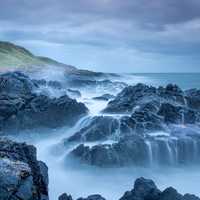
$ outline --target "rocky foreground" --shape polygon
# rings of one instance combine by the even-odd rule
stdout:
[[[184,91],[176,85],[169,84],[165,87],[154,87],[143,84],[138,84],[134,86],[129,86],[124,89],[112,100],[108,102],[107,106],[102,112],[102,116],[98,116],[88,119],[88,123],[78,131],[64,141],[66,147],[72,143],[80,144],[68,156],[78,158],[81,162],[102,167],[118,166],[137,165],[141,166],[148,165],[186,165],[200,163],[200,139],[199,135],[200,127],[200,90],[194,89]],[[95,145],[86,145],[91,142]],[[113,141],[108,143],[105,141]]]
[[[48,169],[46,165],[42,162],[37,160],[36,155],[36,149],[34,146],[28,145],[24,143],[18,143],[8,140],[0,139],[0,200],[48,200]]]
[[[18,143],[5,139],[1,139],[0,142],[0,200],[48,200],[48,169],[46,165],[42,162],[37,160],[36,155],[36,149],[34,146],[28,145],[24,143]],[[199,200],[199,198],[193,195],[188,194],[182,195],[177,192],[174,188],[170,187],[164,190],[165,191],[160,191],[152,180],[144,179],[145,178],[140,178],[135,181],[134,187],[131,191],[127,191],[119,200]],[[101,195],[95,194],[96,195],[91,195],[86,198],[78,198],[78,200],[106,200]],[[59,198],[59,200],[72,200],[71,196],[66,194],[62,194]]]
[[[33,80],[26,75],[20,72],[13,72],[0,75],[0,130],[2,135],[9,132],[15,132],[22,130],[28,130],[36,128],[54,128],[64,126],[71,126],[79,119],[83,116],[87,114],[88,110],[85,105],[76,101],[76,100],[69,97],[68,93],[63,94],[62,96],[56,97],[51,97],[48,93],[44,93],[41,89],[41,80]],[[60,83],[54,82],[49,82],[48,85],[51,88],[55,88]],[[74,92],[70,90],[69,92]]]
[[[177,190],[171,187],[167,188],[166,189],[162,191],[158,189],[154,182],[152,180],[146,179],[142,177],[137,179],[134,184],[134,188],[130,191],[125,192],[124,195],[118,200],[200,200],[197,196],[189,194],[182,195],[176,191]],[[76,200],[106,200],[105,198],[100,195],[92,195],[85,198],[79,198]],[[59,198],[59,200],[73,200],[71,196],[66,194],[62,194]]]
[[[73,126],[79,119],[88,114],[88,109],[84,104],[79,102],[75,99],[80,97],[81,93],[78,89],[86,86],[93,87],[113,88],[116,87],[123,89],[117,96],[107,94],[94,98],[95,101],[109,101],[106,108],[101,111],[102,115],[92,116],[88,116],[87,121],[79,130],[74,132],[71,137],[64,139],[63,143],[65,148],[74,146],[66,159],[71,158],[90,165],[94,165],[100,167],[118,167],[132,165],[139,165],[141,166],[155,164],[164,165],[177,165],[200,164],[200,138],[199,134],[200,126],[200,90],[194,89],[183,91],[178,86],[170,84],[165,87],[153,87],[142,84],[138,84],[134,86],[128,86],[120,82],[115,82],[95,79],[90,81],[87,78],[90,74],[85,73],[83,77],[80,73],[70,74],[65,82],[54,81],[49,81],[41,79],[34,79],[20,72],[10,72],[0,75],[0,132],[1,136],[0,143],[0,200],[48,200],[48,167],[42,162],[37,160],[35,147],[23,143],[19,143],[4,139],[2,136],[15,133],[20,133],[20,131],[45,128],[50,129],[65,126]],[[153,181],[142,178],[136,180],[134,188],[123,195],[119,200],[200,200],[196,196],[187,194],[183,195],[179,194],[175,189],[171,188],[161,191],[157,188]],[[102,200],[106,199],[99,195],[92,195],[85,198],[80,198],[77,200]],[[73,200],[70,195],[64,194],[59,197],[59,200]],[[162,132],[167,133],[164,135],[151,135],[158,132]],[[58,91],[59,95],[55,95]],[[93,144],[87,145],[92,142]]]

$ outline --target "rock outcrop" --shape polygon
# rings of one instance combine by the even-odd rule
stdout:
[[[108,101],[115,98],[115,96],[110,94],[106,94],[96,97],[92,98],[95,100]]]
[[[114,118],[107,116],[97,116],[87,120],[89,121],[87,125],[67,139],[66,138],[66,143],[69,142],[92,142],[104,140],[109,139],[109,137],[112,137],[113,135],[117,130],[119,126],[118,120]]]
[[[76,200],[106,200],[106,199],[102,197],[102,196],[98,194],[93,194],[95,195],[91,195],[86,198],[83,198],[81,197]],[[66,195],[68,194],[64,193],[63,194],[59,196],[58,200],[73,200],[71,196],[72,195]]]
[[[53,98],[42,94],[35,93],[38,87],[38,85],[35,81],[31,81],[29,77],[19,72],[14,72],[0,75],[0,130],[3,135],[7,131],[15,131],[27,129],[38,128],[54,128],[67,125],[69,126],[74,124],[81,116],[87,114],[88,110],[83,103],[78,103],[76,100],[72,99],[66,95],[57,98]],[[51,84],[57,87],[55,82]]]
[[[159,190],[153,181],[148,179],[142,178],[140,178],[135,181],[134,188],[130,191],[125,192],[125,194],[119,199],[122,200],[200,200],[199,198],[194,195],[189,194],[181,195],[181,194],[177,192],[177,190],[171,187],[168,188],[163,191]]]
[[[117,167],[133,165],[134,166],[185,166],[193,164],[200,164],[200,159],[199,155],[200,151],[200,137],[192,137],[187,136],[178,138],[168,137],[164,136],[150,137],[145,138],[140,136],[132,136],[130,137],[126,137],[110,144],[101,144],[101,143],[91,146],[85,144],[81,144],[71,151],[67,158],[70,157],[78,159],[82,163],[86,163],[90,165],[101,167]]]
[[[178,192],[177,190],[172,187],[169,187],[162,191],[158,189],[156,185],[152,180],[141,177],[141,178],[136,179],[135,183],[134,184],[134,188],[130,191],[126,191],[122,197],[118,200],[200,200],[200,198],[196,196],[191,194],[187,194],[183,195],[179,193]],[[100,195],[96,195],[91,195],[86,198],[79,198],[76,200],[106,200]],[[71,196],[64,193],[64,194],[61,195],[58,200],[73,200]]]
[[[48,169],[46,165],[42,162],[37,160],[36,155],[36,150],[35,146],[27,145],[24,143],[18,143],[8,140],[0,139],[0,199],[3,200],[48,200]]]
[[[198,90],[182,91],[178,86],[170,84],[165,87],[156,88],[142,84],[138,84],[135,86],[130,86],[124,89],[114,100],[109,102],[107,107],[104,112],[124,114],[121,116],[101,116],[95,117],[84,127],[69,138],[65,144],[68,145],[68,142],[79,142],[80,145],[75,148],[69,155],[77,158],[82,162],[92,165],[103,167],[114,166],[137,165],[157,164],[168,165],[179,165],[191,163],[199,163],[200,159],[199,155],[200,147],[199,138],[195,131],[200,129],[200,113],[198,105],[200,99]],[[114,144],[106,144],[106,141],[111,139]],[[98,142],[92,146],[87,144],[87,142]],[[163,131],[166,135],[161,135]],[[191,129],[188,127],[195,127]]]

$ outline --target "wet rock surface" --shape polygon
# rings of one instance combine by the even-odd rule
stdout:
[[[160,87],[156,88],[142,84],[138,84],[134,86],[129,86],[119,93],[115,99],[109,102],[107,108],[102,112],[120,112],[121,116],[119,115],[101,116],[95,117],[85,126],[65,141],[70,142],[78,142],[81,144],[73,150],[70,155],[87,164],[103,167],[112,166],[138,165],[142,166],[150,163],[166,165],[175,165],[193,163],[199,162],[199,152],[200,147],[198,134],[194,132],[199,130],[200,114],[198,107],[199,94],[198,90],[182,91],[178,86],[170,84],[165,87]],[[105,144],[107,140],[112,140],[114,144]],[[188,99],[195,96],[195,103]],[[97,142],[92,145],[87,145],[87,142]],[[153,133],[159,135],[151,135]],[[190,129],[190,126],[195,127]],[[166,155],[164,158],[162,155]]]
[[[198,110],[199,97],[199,93],[198,90],[183,91],[176,85],[169,84],[164,88],[165,87],[161,87],[155,88],[157,87],[148,86],[144,84],[138,84],[134,86],[129,86],[127,87],[118,94],[114,100],[109,102],[107,107],[105,108],[103,112],[108,113],[132,113],[134,110],[136,106],[143,106],[149,103],[153,102],[157,102],[157,106],[156,104],[155,107],[159,108],[161,104],[168,103],[176,107],[178,106],[185,107],[189,109],[194,109]],[[194,98],[194,101],[190,100]]]
[[[91,119],[88,124],[79,131],[74,134],[65,141],[68,142],[83,142],[85,141],[92,142],[96,141],[109,139],[117,130],[119,125],[117,120],[111,117],[107,116],[98,116],[91,118]]]
[[[200,198],[194,195],[188,194],[183,195],[179,193],[178,192],[177,190],[172,187],[169,187],[162,191],[157,188],[156,184],[152,180],[141,177],[141,178],[136,179],[135,184],[134,182],[134,187],[132,190],[128,191],[126,191],[122,197],[118,200],[200,200]],[[95,194],[97,195],[93,195],[86,197],[88,198],[79,198],[76,200],[106,200],[101,195]],[[71,196],[64,193],[64,194],[61,195],[58,200],[73,200]]]
[[[187,194],[183,195],[182,195],[175,189],[171,187],[168,188],[163,191],[159,190],[153,181],[148,179],[142,178],[140,178],[135,181],[134,188],[130,191],[125,192],[125,194],[119,199],[122,200],[199,200],[199,198],[194,195]]]
[[[81,144],[73,150],[70,154],[70,156],[78,158],[80,162],[86,163],[90,165],[102,167],[116,167],[133,165],[136,166],[171,166],[182,165],[186,166],[188,165],[200,163],[199,152],[200,154],[200,139],[195,139],[191,137],[187,137],[178,139],[173,139],[161,137],[145,139],[141,137],[127,137],[129,138],[124,138],[112,144],[98,144],[91,147],[86,144]]]
[[[72,75],[67,77],[67,81],[66,83],[69,87],[74,88],[95,88],[107,90],[117,91],[121,90],[127,86],[127,84],[123,82],[116,81],[112,81],[108,79],[107,78],[105,75],[103,75],[99,77],[95,77],[89,76],[91,77],[80,75],[75,75],[77,76]]]
[[[104,94],[104,95],[92,98],[95,100],[109,101],[110,100],[115,98],[115,96],[110,94]]]
[[[87,114],[88,110],[83,103],[78,103],[76,100],[72,99],[66,95],[56,98],[52,98],[48,96],[41,94],[35,93],[35,91],[39,86],[34,82],[27,76],[19,72],[14,72],[1,75],[0,76],[0,128],[2,135],[7,131],[13,131],[26,129],[39,128],[53,128],[66,125],[72,125],[82,116]],[[57,87],[57,83],[52,83],[53,87]]]
[[[36,150],[35,146],[27,145],[24,143],[18,143],[8,140],[0,139],[0,199],[3,200],[48,200],[48,169],[46,165],[42,162],[37,160],[36,155]]]

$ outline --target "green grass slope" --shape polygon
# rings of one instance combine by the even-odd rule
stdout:
[[[76,68],[72,66],[61,63],[49,58],[45,57],[39,57],[34,55],[29,51],[26,49],[22,47],[9,42],[6,42],[0,41],[0,70],[16,69],[20,68],[30,70],[32,70],[43,67],[48,66],[64,67],[67,71],[71,71],[76,70]]]

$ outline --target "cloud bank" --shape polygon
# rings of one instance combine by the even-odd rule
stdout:
[[[74,1],[58,0],[37,0],[33,1],[21,0],[7,0],[1,2],[0,11],[0,39],[11,41],[29,48],[36,54],[48,56],[55,58],[66,63],[89,69],[100,71],[139,72],[185,72],[189,71],[194,72],[200,71],[200,0],[142,0],[138,1],[134,0],[78,0]]]

